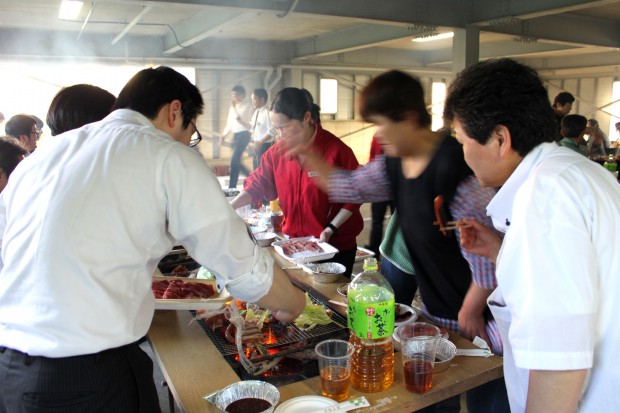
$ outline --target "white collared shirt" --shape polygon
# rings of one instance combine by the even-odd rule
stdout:
[[[245,126],[240,123],[237,119],[239,116],[244,122],[250,123],[251,118],[252,114],[252,106],[245,98],[240,104],[233,106],[232,104],[229,108],[226,125],[222,135],[226,136],[228,133],[232,133],[247,132],[248,130]]]
[[[252,121],[251,121],[253,136],[253,141],[258,142],[263,140],[267,134],[272,138],[267,140],[262,143],[269,143],[274,141],[275,133],[275,128],[272,127],[271,122],[269,116],[269,110],[266,104],[262,107],[255,110],[252,116]]]
[[[181,243],[198,262],[221,276],[219,280],[237,298],[253,302],[266,294],[272,283],[272,259],[251,241],[244,224],[226,200],[217,180],[200,155],[153,126],[147,118],[134,111],[122,109],[114,112],[104,120],[55,137],[49,143],[26,159],[16,168],[0,198],[0,233],[3,247],[1,253],[4,266],[0,274],[0,344],[32,355],[62,357],[93,353],[134,342],[146,334],[153,316],[154,298],[151,289],[152,274],[161,258],[171,249],[175,240]]]
[[[489,205],[487,211],[499,229],[507,231],[497,261],[498,288],[489,298],[489,305],[501,330],[504,344],[504,369],[512,413],[524,412],[527,396],[529,370],[562,370],[591,369],[585,388],[578,412],[594,413],[615,411],[620,404],[620,370],[617,355],[620,344],[620,324],[617,320],[620,308],[617,296],[620,289],[620,187],[614,176],[599,165],[568,149],[559,147],[554,142],[540,145],[527,155]]]

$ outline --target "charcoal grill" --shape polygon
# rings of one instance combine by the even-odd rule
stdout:
[[[254,363],[272,360],[277,357],[286,356],[272,369],[259,375],[254,375],[246,371],[239,360],[236,346],[227,341],[221,329],[212,330],[203,319],[198,322],[216,347],[236,373],[242,380],[258,378],[276,385],[283,385],[319,375],[318,364],[315,358],[299,357],[306,352],[312,352],[316,344],[327,339],[338,338],[347,340],[349,336],[346,319],[336,312],[332,312],[332,323],[325,325],[317,325],[313,329],[304,331],[300,329],[292,323],[271,322],[264,325],[263,330],[264,344],[258,348],[266,350],[261,352],[256,349],[246,352],[246,356]],[[316,303],[324,304],[315,298],[311,296],[309,297]]]

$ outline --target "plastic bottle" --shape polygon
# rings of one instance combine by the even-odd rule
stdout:
[[[384,391],[392,384],[394,376],[394,350],[391,339],[394,328],[395,312],[395,302],[394,293],[389,283],[378,270],[376,258],[367,258],[364,262],[364,271],[355,277],[350,284],[348,292],[348,325],[351,332],[349,341],[354,345],[355,349],[351,360],[351,383],[353,387],[360,391],[368,393]]]

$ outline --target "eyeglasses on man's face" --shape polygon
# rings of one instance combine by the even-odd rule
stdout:
[[[202,139],[202,137],[195,124],[192,120],[190,123],[193,127],[195,131],[190,140],[189,146],[191,147],[195,147]]]
[[[30,132],[31,137],[33,134],[37,140],[41,135],[42,133],[43,132],[37,129],[34,129],[36,130]]]

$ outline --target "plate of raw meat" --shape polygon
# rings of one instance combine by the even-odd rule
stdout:
[[[213,310],[218,309],[224,306],[226,302],[232,299],[230,295],[225,289],[220,292],[217,291],[214,280],[191,279],[166,276],[154,276],[152,283],[152,290],[156,300],[155,309],[184,310]]]
[[[332,258],[338,251],[338,250],[329,244],[324,242],[319,242],[317,238],[311,236],[309,237],[293,238],[274,242],[272,245],[279,254],[288,260],[297,263],[314,262]]]

